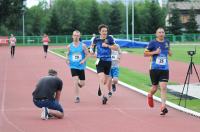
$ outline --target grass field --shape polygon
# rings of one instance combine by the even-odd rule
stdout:
[[[120,73],[119,80],[140,89],[148,92],[151,85],[149,75],[140,73],[135,71],[133,71],[125,67],[120,67]],[[186,46],[172,46],[172,51],[174,52],[174,56],[170,59],[175,60],[186,62],[190,59],[187,54],[186,55],[187,50],[192,50],[190,47]],[[188,108],[195,111],[200,112],[200,100],[198,99],[188,99],[187,102],[187,108]],[[143,55],[143,53],[144,49],[123,49],[121,50],[127,51],[133,54],[139,54]],[[179,99],[180,98],[169,93],[168,94],[168,101],[170,101],[178,105]],[[95,69],[95,59],[93,58],[89,58],[87,62],[87,66],[91,67],[91,68]],[[54,49],[51,51],[53,51],[61,55],[65,56],[65,49]],[[194,60],[197,60],[197,57],[195,57],[199,55],[198,52],[197,53],[194,57]],[[157,91],[156,96],[160,97],[160,92],[158,92]],[[184,106],[184,101],[183,100],[180,104]],[[171,84],[175,84],[177,83],[171,82],[168,83]],[[187,57],[181,57],[181,56],[185,56]],[[198,46],[197,50],[199,48]],[[200,65],[200,60],[199,63]],[[180,56],[181,58],[179,58]]]

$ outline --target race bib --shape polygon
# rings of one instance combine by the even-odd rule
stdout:
[[[156,64],[161,65],[166,65],[166,61],[167,63],[166,59],[167,61],[166,57],[157,57],[156,62]]]
[[[82,55],[79,53],[75,53],[77,54],[73,54],[72,57],[72,61],[78,61],[82,60]]]
[[[114,60],[118,60],[118,56],[116,55],[111,55],[111,59]]]

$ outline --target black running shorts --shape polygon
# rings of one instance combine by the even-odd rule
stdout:
[[[75,69],[71,69],[71,73],[72,77],[77,76],[78,76],[80,80],[85,80],[85,71],[83,70]]]
[[[169,70],[159,70],[154,69],[150,70],[150,76],[152,84],[153,85],[158,85],[160,81],[161,82],[168,82],[169,78]]]
[[[43,49],[46,54],[48,50],[48,45],[43,45]]]
[[[107,75],[109,75],[109,74],[111,67],[111,61],[106,61],[100,60],[98,64],[96,65],[97,73],[101,73],[102,72]]]

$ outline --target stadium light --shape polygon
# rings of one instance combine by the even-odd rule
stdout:
[[[22,14],[22,24],[23,28],[22,26],[23,30],[22,28],[23,32],[23,44],[24,46],[25,38],[24,39],[25,34],[24,21],[24,17],[26,4],[26,0],[23,0]]]
[[[129,4],[128,0],[125,0],[126,8],[126,39],[128,40],[129,39],[128,34],[128,2]]]
[[[134,0],[132,0],[132,41],[134,41]]]

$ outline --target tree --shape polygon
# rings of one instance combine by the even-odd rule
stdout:
[[[169,28],[169,32],[173,34],[177,35],[182,33],[181,30],[183,26],[180,19],[180,14],[179,10],[175,7],[175,8],[171,10],[171,15],[172,15],[169,19],[169,24],[170,24]]]
[[[160,4],[153,1],[149,4],[148,10],[149,14],[147,18],[148,23],[147,26],[147,33],[151,34],[155,33],[156,29],[159,27],[164,27],[165,25],[165,18],[162,8],[158,5]]]
[[[198,31],[197,32],[198,26],[196,20],[195,21],[196,15],[194,9],[191,9],[189,15],[189,20],[186,24],[186,29],[188,33],[197,33]]]
[[[20,34],[19,31],[20,30],[19,27],[22,27],[21,24],[22,26],[21,22],[22,18],[21,15],[22,17],[22,12],[21,10],[23,6],[23,1],[21,0],[0,0],[0,31],[4,31],[4,33],[9,32],[11,32],[16,35]]]
[[[50,19],[47,25],[46,32],[47,33],[50,35],[58,35],[61,29],[60,30],[60,26],[59,21],[57,16],[58,16],[56,13],[55,9],[52,9]]]
[[[113,34],[120,34],[122,29],[122,17],[121,13],[119,9],[120,9],[120,4],[122,4],[118,1],[114,3],[113,3],[111,7],[112,7],[112,12],[110,14],[110,18],[109,16],[110,20],[109,25],[110,33]]]
[[[43,6],[47,3],[44,3],[40,2],[37,6],[34,6],[27,10],[25,14],[26,21],[25,22],[25,29],[26,35],[40,35],[46,30],[48,17],[49,17],[48,9]]]
[[[86,26],[86,32],[89,34],[93,34],[93,33],[97,34],[98,32],[97,28],[102,22],[100,18],[98,3],[97,4],[96,0],[93,0],[92,3],[92,7],[91,7],[89,16],[87,20],[86,21],[87,25]]]
[[[103,2],[99,3],[99,11],[101,22],[102,23],[107,24],[105,25],[109,25],[110,19],[109,19],[111,11],[112,11],[111,4],[107,1],[101,1]]]

